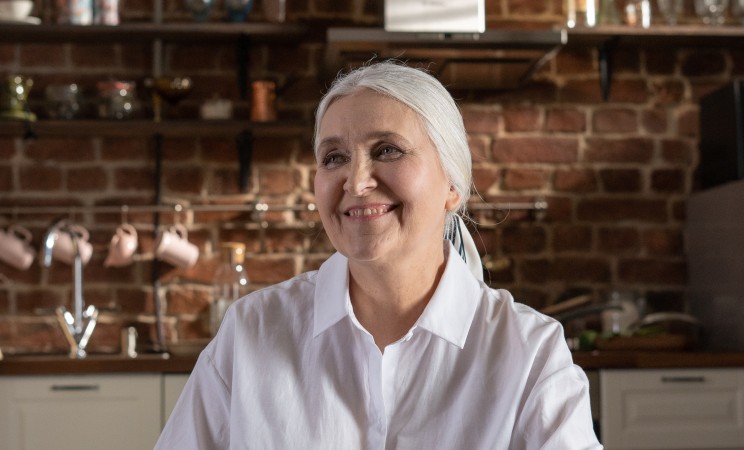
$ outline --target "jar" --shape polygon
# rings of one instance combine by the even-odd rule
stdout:
[[[248,293],[250,281],[245,271],[244,265],[246,248],[244,244],[235,242],[227,242],[220,245],[220,255],[221,263],[217,269],[213,280],[214,294],[210,308],[210,329],[212,336],[216,334],[228,307],[235,301]]]
[[[252,82],[251,113],[251,120],[257,122],[268,122],[277,120],[277,115],[275,103],[276,101],[276,85],[274,81],[260,80]]]
[[[105,119],[124,119],[131,118],[135,113],[137,108],[136,91],[136,83],[131,81],[106,81],[97,83],[99,97],[98,106],[98,117]]]
[[[94,24],[110,25],[119,25],[119,0],[95,0],[95,5]]]
[[[86,25],[91,25],[93,22],[93,13],[94,7],[93,0],[55,0],[56,19],[57,23],[63,24]]]
[[[79,116],[81,108],[80,90],[77,84],[56,84],[48,85],[45,89],[46,112],[49,117],[53,119],[73,119]]]

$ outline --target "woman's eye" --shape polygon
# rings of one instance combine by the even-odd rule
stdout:
[[[376,156],[381,159],[386,160],[396,159],[403,155],[403,152],[398,148],[393,146],[385,145],[378,148]]]
[[[322,166],[329,167],[333,167],[338,165],[346,161],[346,156],[340,153],[336,152],[331,152],[324,156],[321,162]]]

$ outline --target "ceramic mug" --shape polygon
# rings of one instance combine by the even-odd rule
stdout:
[[[70,233],[74,234],[76,238],[78,250],[80,255],[82,264],[85,265],[90,261],[92,254],[92,246],[89,240],[89,231],[80,225],[71,225],[65,229],[57,232],[52,252],[53,257],[70,265],[74,263],[75,257],[75,248]]]
[[[33,236],[29,230],[21,226],[13,225],[5,231],[0,230],[0,260],[19,270],[25,270],[29,268],[33,261],[36,253],[30,244]]]
[[[135,253],[138,247],[138,237],[136,229],[131,224],[123,223],[116,229],[115,233],[110,242],[108,255],[104,262],[104,266],[109,267],[122,267],[131,264]]]
[[[199,254],[199,250],[197,246],[189,242],[186,228],[181,224],[173,226],[166,230],[161,230],[159,235],[155,244],[155,253],[156,257],[177,267],[186,268],[193,266],[197,261]]]

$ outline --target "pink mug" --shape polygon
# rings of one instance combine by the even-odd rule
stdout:
[[[122,267],[131,264],[135,253],[138,247],[138,237],[136,229],[131,224],[123,223],[117,228],[115,233],[110,242],[108,255],[104,262],[104,266],[109,267]]]
[[[161,230],[159,235],[155,244],[155,253],[156,257],[177,267],[186,268],[193,266],[197,261],[199,254],[199,250],[197,246],[189,242],[187,238],[187,229],[183,226],[179,224],[173,226],[167,230]]]
[[[75,250],[70,233],[61,230],[57,233],[52,252],[53,257],[68,264],[73,265],[75,258]],[[75,234],[79,254],[80,254],[82,264],[85,265],[90,261],[92,254],[92,244],[88,241],[89,237],[89,231],[80,225],[69,225],[68,230]]]
[[[25,270],[29,268],[33,261],[35,256],[35,252],[30,243],[32,239],[32,235],[30,231],[22,226],[12,225],[5,231],[0,230],[0,260],[19,270]]]

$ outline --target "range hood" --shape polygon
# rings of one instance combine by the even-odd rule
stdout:
[[[381,28],[328,28],[325,61],[325,78],[332,78],[338,71],[360,66],[369,61],[395,58],[412,65],[420,64],[428,68],[448,87],[458,89],[512,89],[518,87],[530,79],[534,73],[548,61],[566,44],[567,36],[565,30],[488,30],[483,33],[438,33],[388,32]]]

